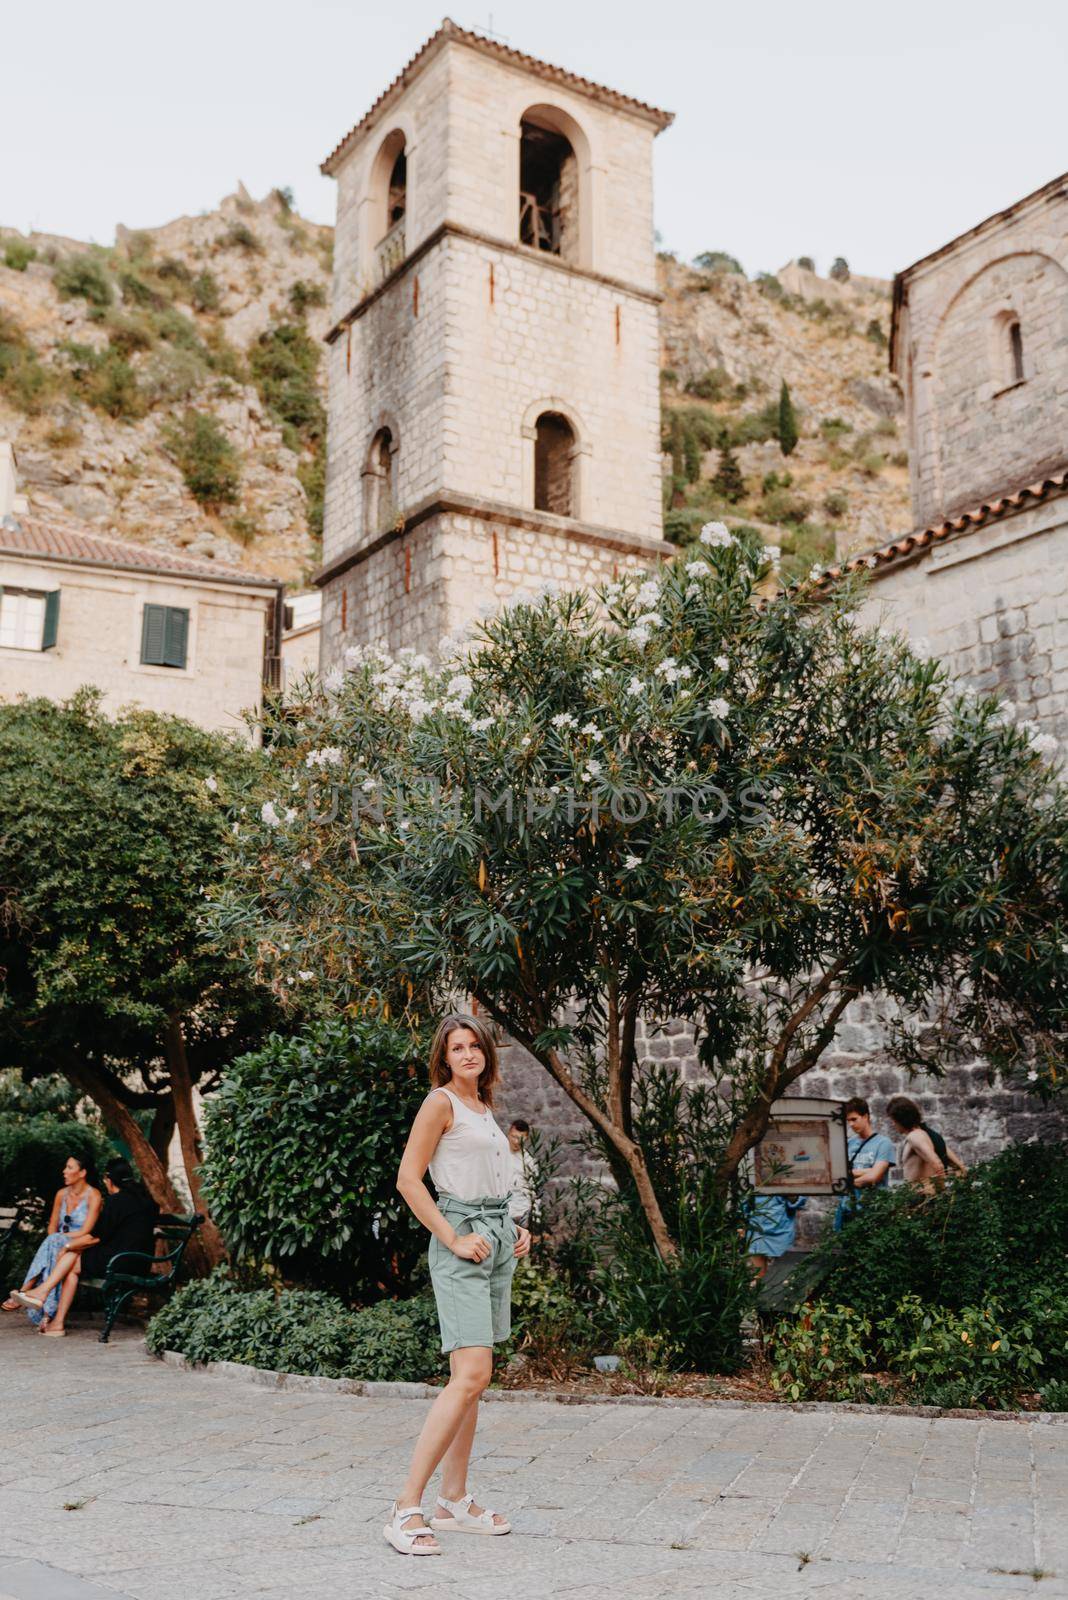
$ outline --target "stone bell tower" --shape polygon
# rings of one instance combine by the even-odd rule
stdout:
[[[591,584],[672,551],[662,540],[657,307],[652,215],[652,142],[671,115],[445,21],[322,165],[339,183],[329,364],[329,420],[323,569],[322,667],[332,666],[347,644],[376,642],[428,650],[489,606],[553,580],[572,586]]]

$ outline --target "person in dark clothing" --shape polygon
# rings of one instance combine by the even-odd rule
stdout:
[[[42,1331],[53,1337],[65,1335],[65,1321],[82,1277],[103,1277],[111,1258],[128,1251],[152,1254],[154,1243],[153,1231],[159,1215],[158,1208],[140,1185],[129,1163],[121,1158],[108,1163],[104,1177],[106,1196],[103,1207],[92,1231],[71,1235],[51,1274],[34,1292],[42,1302],[54,1285],[62,1284],[57,1311],[48,1326],[42,1325]]]

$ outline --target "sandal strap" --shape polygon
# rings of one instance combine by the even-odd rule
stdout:
[[[473,1493],[468,1493],[461,1499],[457,1501],[451,1501],[439,1495],[438,1499],[438,1503],[453,1512],[467,1512],[469,1507],[474,1499]]]
[[[405,1520],[414,1515],[422,1515],[422,1507],[417,1505],[415,1506],[403,1509],[395,1506],[394,1516],[394,1520],[401,1521]],[[418,1530],[403,1530],[413,1532]]]

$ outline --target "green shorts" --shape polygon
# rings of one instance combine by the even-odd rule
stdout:
[[[516,1263],[514,1251],[517,1236],[507,1197],[465,1201],[441,1193],[437,1207],[461,1236],[477,1231],[490,1243],[492,1253],[481,1263],[458,1257],[434,1236],[429,1246],[429,1265],[439,1319],[443,1354],[465,1347],[489,1347],[508,1338],[511,1330],[511,1286]]]

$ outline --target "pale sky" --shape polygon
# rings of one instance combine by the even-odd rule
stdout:
[[[1064,87],[1068,56],[1068,6],[1059,0],[762,0],[585,0],[402,0],[374,5],[323,0],[186,0],[179,7],[126,0],[7,0],[0,10],[4,70],[0,110],[0,223],[111,243],[117,221],[139,228],[211,208],[242,179],[257,198],[275,185],[293,187],[300,211],[318,221],[333,221],[334,185],[318,173],[319,162],[439,23],[448,3],[463,26],[488,24],[514,47],[676,112],[676,124],[657,140],[656,217],[663,244],[687,258],[704,249],[728,249],[752,272],[775,269],[797,254],[811,254],[822,271],[841,253],[858,272],[887,276],[1068,168],[1068,129]]]

